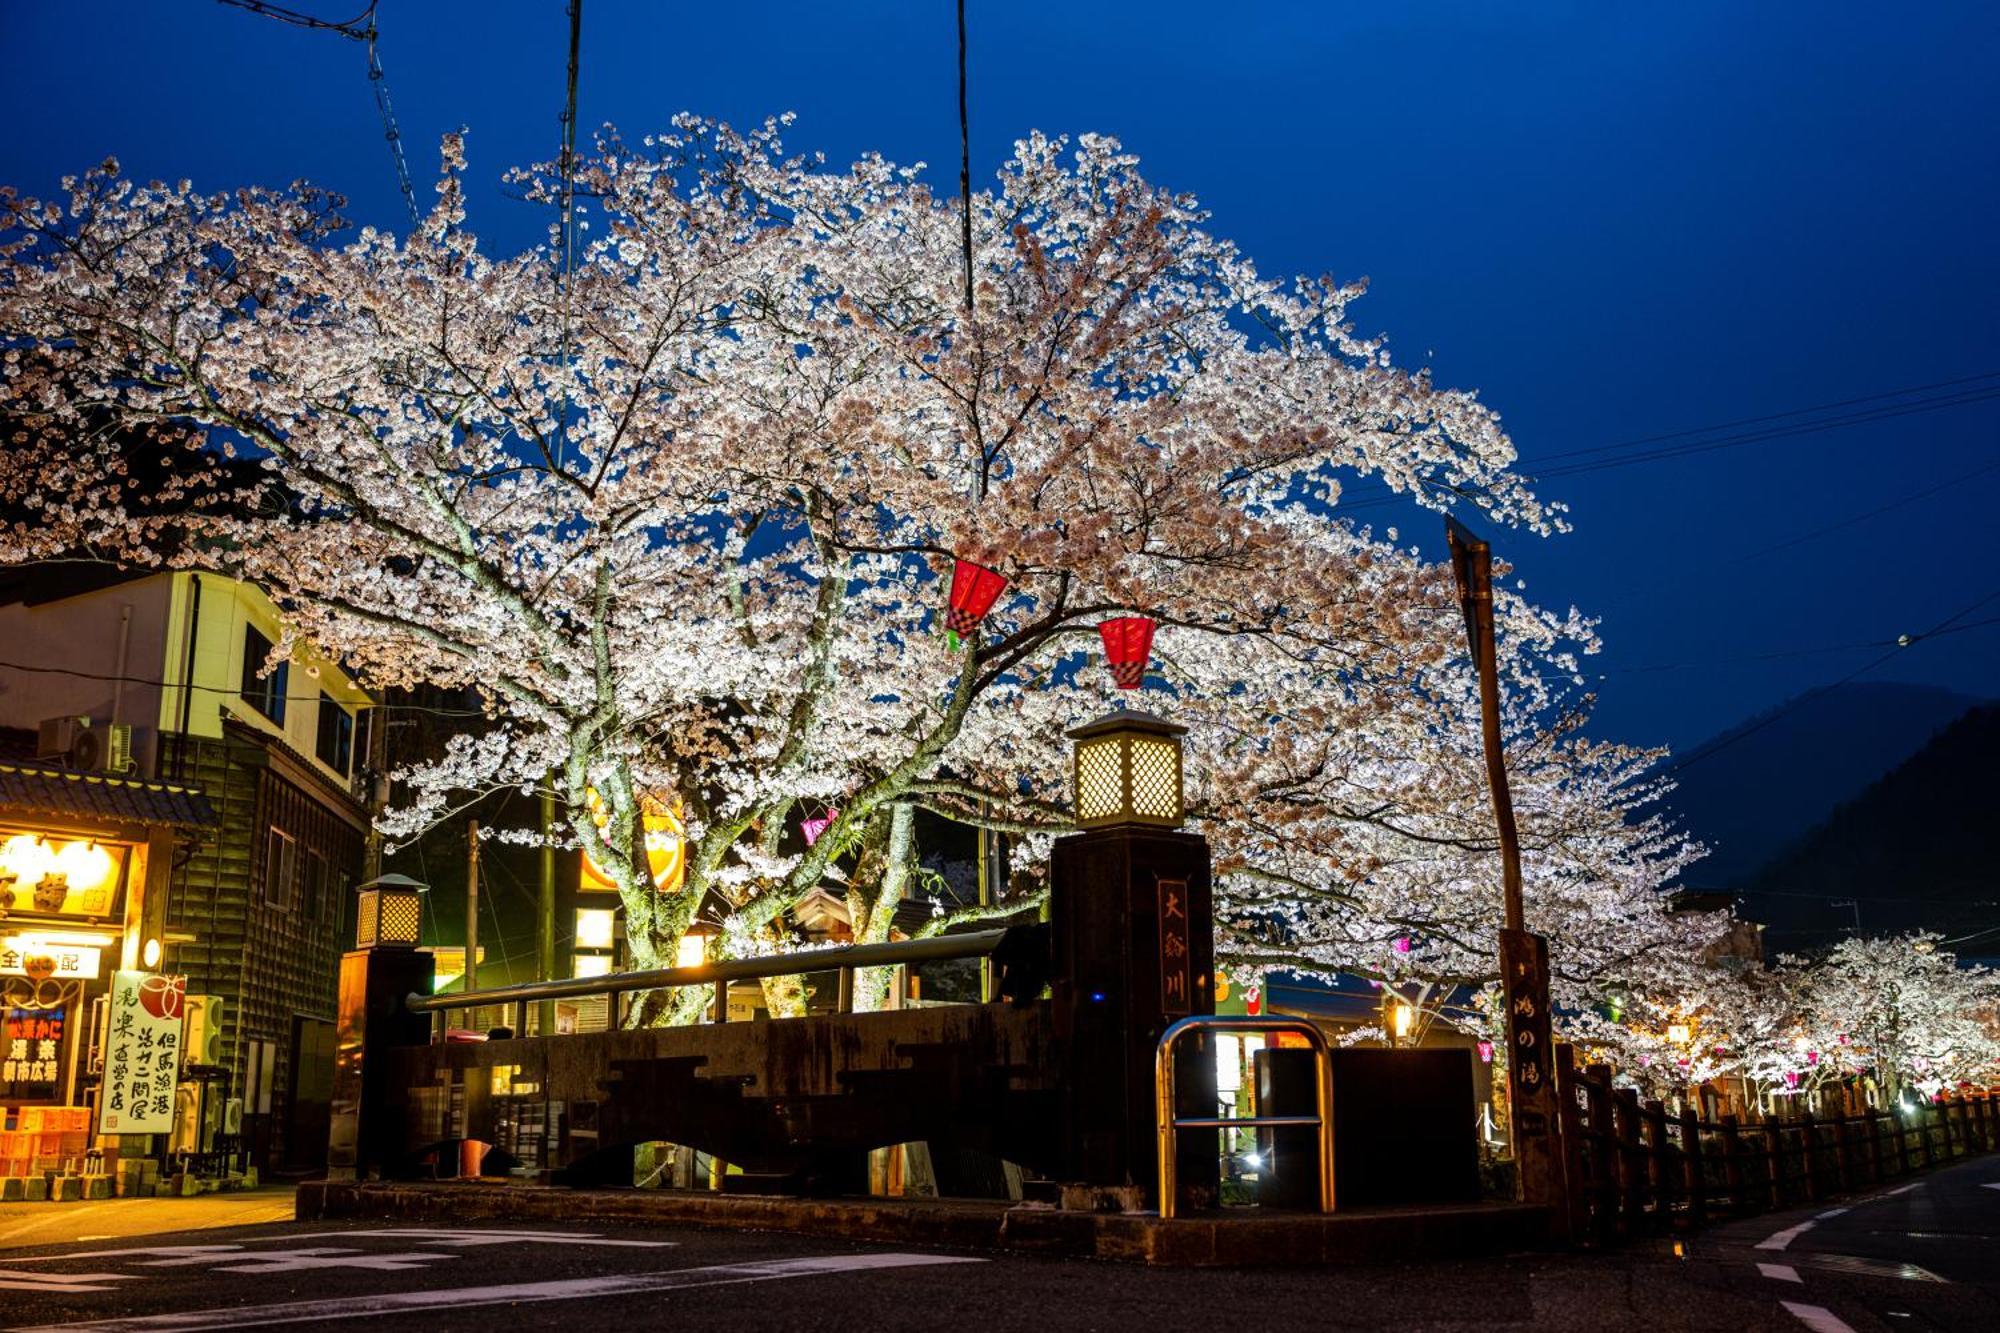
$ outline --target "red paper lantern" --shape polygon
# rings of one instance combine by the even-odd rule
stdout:
[[[1135,616],[1104,621],[1099,628],[1107,659],[1118,688],[1125,689],[1137,688],[1142,682],[1149,659],[1155,624],[1150,618]]]
[[[839,816],[839,810],[835,808],[828,808],[823,815],[802,819],[800,823],[801,831],[808,846],[812,847]]]
[[[958,637],[971,634],[1009,583],[1005,577],[989,569],[965,560],[955,560],[946,621],[947,634],[955,648]]]

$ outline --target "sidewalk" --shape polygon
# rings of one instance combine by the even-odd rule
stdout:
[[[239,1192],[206,1194],[187,1198],[137,1197],[85,1202],[13,1202],[0,1209],[0,1250],[111,1238],[132,1237],[291,1221],[295,1211],[294,1186],[286,1184]]]

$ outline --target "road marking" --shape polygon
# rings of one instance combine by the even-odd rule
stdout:
[[[493,1305],[584,1299],[685,1288],[737,1284],[847,1272],[863,1272],[936,1265],[987,1262],[974,1257],[892,1252],[825,1256],[716,1265],[654,1273],[385,1294],[166,1313],[18,1327],[10,1333],[153,1333],[161,1331],[223,1330],[363,1317],[418,1310],[453,1310]]]
[[[1785,1250],[1796,1237],[1815,1226],[1814,1220],[1808,1220],[1776,1232],[1757,1244],[1755,1249],[1781,1251]]]
[[[1767,1278],[1803,1284],[1803,1280],[1795,1268],[1785,1265],[1758,1262],[1756,1266],[1762,1275]]]
[[[386,1272],[404,1272],[422,1268],[425,1264],[455,1259],[457,1255],[416,1251],[368,1253],[349,1247],[310,1246],[278,1250],[221,1254],[188,1254],[142,1261],[139,1266],[154,1267],[208,1265],[210,1272],[260,1275],[341,1268]]]
[[[269,1238],[274,1240],[327,1239],[353,1236],[413,1240],[427,1244],[451,1247],[473,1247],[531,1241],[537,1245],[571,1245],[596,1247],[651,1248],[674,1248],[678,1242],[618,1239],[590,1233],[499,1229],[351,1229],[340,1231],[282,1235]]]
[[[1823,1220],[1833,1218],[1842,1215],[1850,1210],[1846,1207],[1837,1207],[1816,1214],[1816,1219]]]
[[[42,1273],[0,1268],[0,1289],[69,1294],[111,1290],[109,1286],[103,1284],[131,1280],[133,1275],[105,1273]]]
[[[1869,1276],[1944,1283],[1948,1280],[1922,1267],[1904,1262],[1828,1253],[1815,1252],[1801,1257],[1797,1261],[1813,1267]]]
[[[1992,1189],[2000,1190],[2000,1182],[1990,1182],[1986,1183],[1982,1183],[1982,1187]]]
[[[1784,1308],[1815,1333],[1856,1333],[1853,1328],[1824,1307],[1793,1302],[1781,1302]],[[87,1325],[80,1327],[95,1327]]]
[[[1885,1192],[1881,1197],[1889,1197],[1903,1194],[1920,1188],[1922,1182],[1913,1182]]]

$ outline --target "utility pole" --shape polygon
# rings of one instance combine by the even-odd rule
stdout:
[[[468,837],[465,945],[463,988],[467,993],[476,990],[478,985],[478,926],[479,874],[479,826],[477,820],[468,820]]]
[[[1561,1155],[1554,1136],[1557,1124],[1546,940],[1525,930],[1518,837],[1504,759],[1493,610],[1490,545],[1449,517],[1446,522],[1455,579],[1478,676],[1484,756],[1502,860],[1505,924],[1500,933],[1500,967],[1505,1004],[1511,1128],[1521,1197],[1525,1202],[1549,1206],[1558,1220],[1564,1217]]]
[[[553,791],[544,789],[540,798],[540,828],[541,836],[537,940],[537,979],[555,980],[555,851],[552,841],[555,799]],[[555,1001],[542,1001],[538,1007],[538,1031],[543,1036],[553,1034],[555,1026]]]

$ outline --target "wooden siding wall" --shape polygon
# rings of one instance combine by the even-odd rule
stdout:
[[[194,935],[194,942],[175,945],[166,965],[187,976],[189,993],[226,996],[223,1059],[232,1071],[231,1096],[245,1097],[250,1041],[270,1042],[275,1050],[270,1118],[264,1125],[253,1122],[257,1107],[245,1101],[245,1136],[268,1135],[264,1163],[318,1161],[324,1144],[286,1144],[295,1018],[333,1020],[345,906],[362,868],[363,836],[329,809],[320,795],[303,790],[271,771],[263,745],[235,738],[214,739],[162,737],[163,750],[186,744],[185,776],[203,785],[222,822],[216,837],[202,844],[175,870],[168,911],[169,931]],[[267,832],[274,827],[295,838],[295,871],[280,903],[265,902]],[[316,919],[304,911],[310,853],[324,858],[328,874]]]

